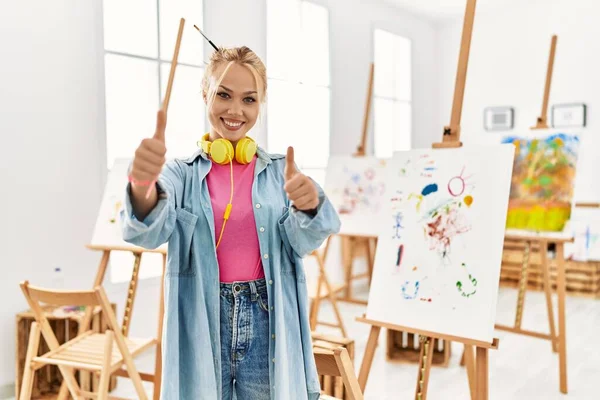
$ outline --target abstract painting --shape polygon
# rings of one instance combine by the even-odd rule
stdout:
[[[385,173],[386,161],[373,157],[331,156],[328,164],[324,189],[339,215],[341,222],[340,234],[372,236],[377,236],[379,232],[379,214],[384,203],[385,183]]]
[[[576,168],[580,142],[578,136],[564,133],[558,133],[541,137],[530,138],[520,137],[506,137],[501,142],[514,144],[516,149],[507,222],[507,228],[525,229],[539,231],[561,231],[570,215]]]
[[[427,149],[398,152],[388,163],[386,174],[386,187],[383,217],[384,224],[379,236],[367,311],[367,318],[406,327],[489,342],[493,339],[497,296],[514,152],[514,146],[507,144],[493,146],[435,150]]]

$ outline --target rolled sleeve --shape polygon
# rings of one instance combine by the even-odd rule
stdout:
[[[316,213],[313,215],[291,208],[285,217],[280,220],[280,223],[283,227],[291,248],[302,258],[321,246],[325,239],[331,235],[339,232],[341,223],[335,209],[319,185],[315,183],[319,192],[319,203]]]
[[[137,219],[133,212],[133,208],[131,200],[131,184],[128,184],[126,188],[124,206],[120,213],[122,229],[123,240],[134,245],[150,249],[154,249],[167,242],[174,229],[176,220],[175,201],[177,188],[182,185],[182,181],[177,173],[178,167],[171,165],[166,167],[156,184],[158,193],[158,202],[148,215],[141,221]]]

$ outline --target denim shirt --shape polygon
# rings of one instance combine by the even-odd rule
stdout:
[[[213,164],[201,149],[187,160],[174,160],[167,163],[157,182],[159,197],[157,205],[142,222],[133,217],[129,185],[127,189],[124,209],[121,213],[124,241],[152,250],[168,241],[168,257],[165,281],[165,315],[162,341],[163,357],[161,399],[166,400],[213,400],[221,398],[221,382],[219,270],[215,247],[215,231],[212,207],[205,177]],[[256,226],[268,292],[270,344],[269,348],[271,399],[283,400],[306,399],[319,399],[320,388],[312,348],[311,332],[309,324],[307,287],[302,258],[318,248],[329,235],[339,232],[340,220],[334,208],[318,184],[319,202],[316,214],[308,214],[291,207],[283,187],[285,159],[283,155],[269,154],[258,148],[252,193]]]

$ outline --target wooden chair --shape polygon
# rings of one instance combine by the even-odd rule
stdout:
[[[335,377],[341,377],[345,390],[345,398],[352,400],[362,400],[364,399],[357,377],[355,373],[353,364],[349,356],[347,349],[341,346],[335,348],[326,342],[316,341],[313,344],[313,351],[315,359],[317,371],[318,375],[325,375]],[[319,397],[323,400],[342,400],[325,394],[324,394]]]
[[[132,359],[157,343],[155,338],[141,339],[125,338],[117,322],[109,301],[103,288],[98,285],[94,290],[82,291],[56,291],[30,286],[27,280],[20,285],[25,297],[35,316],[36,321],[32,324],[25,364],[20,400],[30,400],[35,371],[46,365],[54,365],[58,367],[72,397],[77,400],[88,398],[103,400],[109,399],[108,390],[110,375],[121,370],[126,365],[126,374],[132,380],[139,399],[148,400],[147,395],[143,387],[141,378]],[[59,306],[76,306],[101,307],[107,321],[108,329],[103,335],[88,330],[60,346],[39,303],[44,303]],[[81,390],[74,376],[74,369],[90,371],[99,375],[99,391],[94,393]],[[51,350],[42,356],[37,356],[41,333]]]
[[[325,258],[328,252],[330,238],[327,242],[322,256],[318,249],[310,254],[315,257],[317,261],[319,270],[319,275],[316,284],[309,286],[308,293],[308,297],[312,302],[309,315],[310,325],[312,331],[316,330],[317,325],[321,325],[338,328],[341,332],[343,337],[346,338],[347,334],[338,305],[336,296],[340,291],[344,289],[345,285],[341,284],[335,285],[331,284],[327,276],[325,268]],[[328,322],[319,320],[318,316],[321,303],[325,299],[329,300],[333,308],[337,323]]]

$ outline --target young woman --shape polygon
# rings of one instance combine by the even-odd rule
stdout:
[[[153,249],[168,241],[168,262],[165,286],[165,322],[163,336],[163,369],[161,399],[228,399],[235,393],[240,400],[282,399],[318,399],[320,390],[311,345],[305,274],[301,259],[321,245],[328,236],[339,231],[340,222],[334,209],[320,187],[297,169],[293,161],[293,148],[288,148],[287,156],[266,153],[245,135],[254,125],[266,98],[266,70],[261,60],[247,47],[216,50],[207,66],[203,83],[203,95],[207,107],[211,129],[199,143],[201,148],[187,160],[175,160],[165,164],[165,114],[159,110],[155,136],[143,140],[136,151],[130,170],[130,183],[127,187],[125,206],[122,215],[124,239],[133,244]]]

